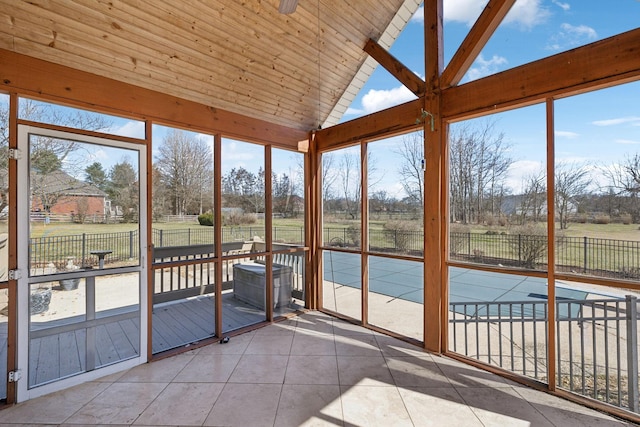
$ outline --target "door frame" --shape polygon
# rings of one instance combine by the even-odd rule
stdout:
[[[148,269],[146,257],[148,245],[147,226],[147,147],[143,144],[137,144],[120,140],[113,137],[99,137],[77,133],[29,125],[18,125],[18,144],[20,155],[17,161],[17,184],[18,194],[17,207],[18,225],[17,230],[18,240],[17,245],[18,249],[17,314],[17,368],[20,378],[17,382],[16,402],[20,402],[112,374],[147,362],[148,344]],[[139,243],[140,257],[138,266],[122,269],[128,271],[138,271],[140,280],[139,287],[139,331],[140,346],[138,356],[100,368],[61,379],[29,389],[28,385],[29,359],[29,306],[30,282],[37,282],[37,276],[32,279],[29,276],[29,207],[29,151],[28,138],[31,133],[63,139],[137,151],[139,158],[138,173],[140,198],[139,215]],[[121,271],[114,268],[113,273]]]

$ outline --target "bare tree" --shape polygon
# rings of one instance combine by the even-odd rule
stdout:
[[[505,181],[508,169],[513,161],[508,155],[510,146],[504,141],[504,134],[495,130],[495,122],[486,121],[476,126],[468,124],[452,127],[449,136],[450,206],[450,220],[454,222],[459,221],[464,223],[483,222],[487,213],[495,215],[500,213],[500,202],[505,192]]]
[[[609,180],[608,188],[608,192],[616,195],[617,197],[624,196],[628,197],[627,207],[634,223],[640,222],[640,210],[638,200],[638,196],[640,192],[640,153],[637,153],[632,156],[628,154],[622,162],[607,166],[602,168],[603,175]]]
[[[402,180],[401,183],[405,192],[411,200],[415,201],[421,208],[424,204],[424,171],[423,167],[424,157],[424,139],[423,132],[415,132],[403,136],[401,144],[396,151],[403,159],[398,172]]]
[[[576,163],[558,163],[555,168],[555,195],[554,193],[556,214],[558,216],[561,230],[568,229],[568,215],[571,208],[577,204],[577,197],[583,194],[589,185],[589,171],[586,165],[580,165]]]
[[[175,215],[192,214],[198,212],[202,213],[202,200],[208,189],[208,183],[212,182],[212,152],[208,144],[190,133],[174,129],[165,136],[162,143],[159,147],[155,165],[161,176],[162,180],[170,194],[172,210]]]
[[[541,220],[546,203],[546,173],[543,168],[538,171],[530,174],[523,179],[523,193],[521,197],[521,201],[518,212],[520,219],[520,224],[525,225],[528,219],[537,222]]]

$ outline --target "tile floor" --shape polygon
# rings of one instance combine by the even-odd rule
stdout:
[[[515,384],[496,376],[447,358],[433,356],[405,343],[315,312],[310,313],[231,338],[227,344],[214,344],[149,364],[141,365],[125,372],[13,406],[0,412],[0,426],[28,425],[236,426],[537,426],[623,426],[629,424],[555,397]]]

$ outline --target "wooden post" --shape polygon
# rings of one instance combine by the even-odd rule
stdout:
[[[425,69],[427,89],[422,115],[425,141],[424,204],[424,345],[427,350],[437,353],[441,352],[441,335],[443,330],[442,317],[442,296],[446,288],[442,271],[446,268],[442,254],[442,211],[446,194],[442,188],[442,173],[444,136],[439,87],[443,61],[442,18],[442,0],[425,2],[424,10],[425,52]]]

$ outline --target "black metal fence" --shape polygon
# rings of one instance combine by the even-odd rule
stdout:
[[[638,357],[638,300],[634,295],[623,298],[604,298],[584,300],[556,301],[556,330],[557,370],[555,379],[548,377],[548,302],[544,301],[450,302],[449,335],[450,349],[471,358],[546,382],[555,382],[561,388],[638,413],[640,407]]]
[[[596,276],[640,280],[640,242],[636,241],[581,237],[563,237],[556,238],[556,270]],[[512,266],[533,269],[547,269],[547,237],[543,235],[453,232],[449,236],[450,255],[452,259],[467,261],[483,264]],[[138,258],[138,231],[92,234],[86,233],[74,235],[34,238],[30,239],[30,257],[32,267],[44,267],[51,263],[58,267],[63,266],[68,258],[73,257],[77,265],[97,265],[97,256],[90,255],[92,251],[103,250],[113,251],[108,257],[109,263]],[[421,256],[423,249],[423,231],[383,230],[369,230],[370,251],[391,252]],[[155,247],[182,246],[208,244],[214,240],[213,226],[170,230],[153,229],[152,239]],[[325,245],[352,248],[359,248],[361,244],[359,228],[324,228],[323,235]],[[263,226],[249,227],[232,227],[223,229],[223,243],[235,241],[247,241],[265,234]],[[272,234],[274,242],[300,244],[304,243],[304,229],[300,227],[273,227]]]

